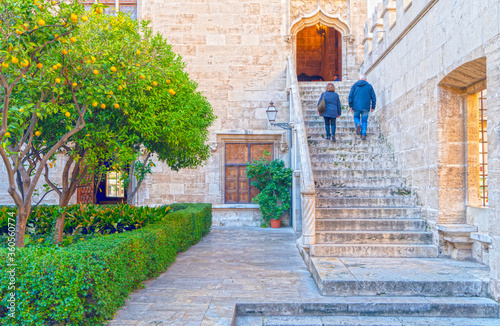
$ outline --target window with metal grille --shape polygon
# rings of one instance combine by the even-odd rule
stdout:
[[[106,175],[106,197],[115,198],[124,198],[125,196],[125,191],[121,172],[113,171],[109,171]]]
[[[132,19],[137,19],[137,0],[101,0],[100,3],[109,7],[105,9],[105,13],[110,14],[114,12],[116,7],[121,12],[130,13]],[[88,10],[94,3],[94,1],[90,0],[81,1]]]
[[[488,206],[488,153],[487,130],[487,119],[486,90],[480,91],[479,104],[479,197],[480,197],[482,206],[484,207]]]
[[[269,143],[225,143],[225,203],[251,203],[251,199],[255,197],[260,191],[250,184],[250,180],[245,175],[247,163],[264,157],[264,152],[273,153],[273,144]],[[272,160],[272,153],[265,158]]]

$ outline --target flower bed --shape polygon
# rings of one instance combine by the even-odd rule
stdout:
[[[210,204],[173,204],[171,212],[164,209],[151,209],[159,215],[157,222],[148,225],[143,228],[129,232],[110,234],[66,247],[47,247],[35,246],[18,249],[15,253],[15,292],[10,287],[12,265],[8,266],[9,250],[4,248],[0,250],[0,325],[99,325],[111,318],[118,308],[122,306],[131,291],[139,286],[142,281],[158,275],[168,267],[175,259],[177,252],[185,250],[197,242],[210,231],[212,215]],[[13,292],[16,312],[9,316],[12,311],[8,309]]]

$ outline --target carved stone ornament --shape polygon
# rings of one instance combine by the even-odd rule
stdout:
[[[352,43],[355,41],[355,36],[351,34],[351,35],[344,36],[344,39],[349,42]]]
[[[210,142],[209,145],[210,149],[212,152],[216,152],[218,148],[218,144],[219,146],[218,142]]]
[[[335,17],[348,22],[348,0],[309,0],[311,1],[303,0],[292,0],[290,8],[291,12],[292,21],[302,17],[306,16],[315,12],[319,8],[326,14],[331,17]]]
[[[290,43],[291,39],[292,39],[292,35],[291,34],[287,34],[285,35],[284,36],[284,40],[286,43]]]
[[[283,153],[287,151],[288,149],[288,144],[283,142],[280,143],[280,149],[282,153],[283,151]]]

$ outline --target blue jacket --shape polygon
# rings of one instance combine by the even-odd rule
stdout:
[[[339,96],[337,93],[333,92],[323,92],[319,100],[317,106],[321,101],[322,100],[324,96],[325,98],[326,109],[322,116],[325,117],[332,118],[336,118],[341,115],[341,105],[340,101]]]
[[[373,110],[376,106],[376,97],[372,85],[367,82],[368,81],[360,80],[355,83],[352,87],[350,91],[349,98],[349,107],[357,111],[368,111],[370,108],[370,103]]]

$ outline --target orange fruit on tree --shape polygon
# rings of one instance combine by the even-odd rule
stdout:
[[[57,63],[56,65],[59,69],[62,65],[61,63]]]
[[[175,95],[176,93],[173,89],[169,89],[169,93],[172,95]]]
[[[114,106],[117,110],[119,107],[120,107],[118,103],[115,103]]]
[[[16,30],[16,34],[20,35],[24,33],[20,30]]]
[[[39,63],[36,65],[38,69],[41,69],[43,66],[43,64],[41,63]]]
[[[19,61],[16,57],[12,57],[11,61],[12,61],[13,64],[17,64]]]
[[[25,59],[21,62],[21,66],[26,67],[29,65],[29,61]]]
[[[170,79],[167,79],[166,82],[168,84],[172,83],[171,82]]]
[[[72,84],[73,89],[74,88],[77,87],[77,83],[75,82],[73,83]]]
[[[22,108],[18,110],[20,111],[18,112],[23,113],[24,111],[24,109]]]
[[[105,104],[101,104],[101,108],[104,109],[106,108],[106,105]]]
[[[65,115],[66,117],[70,117],[71,113],[70,115],[70,112],[66,112]]]
[[[52,68],[54,69],[52,70],[57,70],[58,69],[58,65],[54,65]]]
[[[75,14],[71,14],[71,16],[70,16],[73,21],[76,21],[78,18],[79,17]]]
[[[45,21],[42,19],[41,19],[37,22],[39,26],[44,26],[45,25]]]
[[[11,136],[10,132],[6,132],[5,135],[5,137],[10,137]]]
[[[145,76],[144,75],[140,75],[140,79],[145,79]]]
[[[118,87],[120,91],[121,89],[122,91],[123,87],[121,85]]]
[[[65,49],[63,49],[62,52],[63,55],[67,55],[68,53],[69,52]]]
[[[81,17],[82,21],[84,22],[88,21],[88,17],[84,15],[84,16]]]
[[[96,75],[99,73],[98,70],[93,70],[93,73]]]
[[[3,68],[8,68],[9,64],[5,62],[3,62],[2,65]]]
[[[138,49],[136,53],[138,54],[136,55],[138,55],[142,54],[141,53],[140,49],[139,51]]]
[[[61,82],[60,78],[56,78],[55,81],[56,83],[60,83]]]
[[[153,84],[153,86],[157,86],[159,84],[155,81],[151,84]]]
[[[96,9],[96,13],[98,14],[102,14],[103,13],[103,9],[101,7],[97,7]]]
[[[109,69],[113,72],[116,72],[117,70],[117,68],[113,66]]]
[[[41,135],[41,131],[36,131],[35,134],[35,136],[40,136]]]
[[[95,107],[99,104],[98,103],[94,101],[93,103],[92,101],[92,106]]]
[[[73,44],[74,43],[78,40],[74,37],[71,37],[70,40]]]

